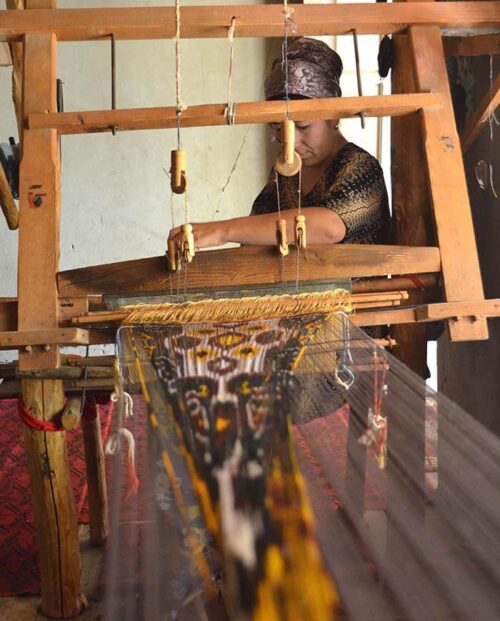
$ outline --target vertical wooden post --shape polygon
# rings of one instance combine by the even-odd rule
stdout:
[[[447,301],[482,300],[484,296],[476,244],[459,139],[455,123],[442,42],[439,28],[434,26],[412,26],[409,30],[415,80],[419,92],[440,92],[445,99],[445,106],[435,110],[429,109],[422,112],[427,169],[438,240],[441,251],[443,283]],[[451,341],[488,339],[488,327],[485,317],[471,318],[456,318],[448,322]]]
[[[98,407],[94,399],[88,406],[93,409],[94,416],[90,416],[88,420],[85,414],[82,420],[82,426],[88,487],[90,541],[92,545],[101,545],[105,543],[109,531],[107,493],[106,485],[104,455]]]
[[[20,183],[20,222],[18,276],[18,330],[53,329],[58,328],[58,312],[56,278],[59,255],[59,234],[60,172],[57,133],[53,130],[24,130]],[[48,432],[25,429],[26,455],[32,483],[32,495],[40,550],[39,557],[41,572],[42,610],[48,617],[58,618],[74,616],[80,611],[82,605],[79,544],[72,490],[68,467],[64,432]],[[23,111],[24,118],[32,112],[56,111],[56,40],[54,35],[33,33],[24,37]],[[24,380],[22,384],[23,401],[33,417],[50,422],[64,407],[63,383],[59,380]],[[21,369],[47,369],[59,366],[59,348],[46,346],[20,352],[19,365]],[[27,0],[26,9],[52,7],[54,3],[50,0]]]
[[[396,244],[423,246],[432,245],[433,239],[432,230],[433,226],[427,178],[425,171],[425,154],[422,141],[421,118],[416,114],[391,118],[391,160],[393,240]],[[391,332],[399,346],[392,352],[397,358],[422,377],[426,374],[427,325],[410,324],[391,326]],[[415,92],[415,86],[408,35],[393,36],[395,60],[392,72],[392,94],[400,94]],[[410,291],[411,303],[417,304],[426,302],[425,292],[417,290]]]

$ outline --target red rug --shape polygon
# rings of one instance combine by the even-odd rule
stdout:
[[[31,594],[39,594],[40,582],[37,560],[37,544],[33,513],[31,504],[30,481],[25,457],[22,424],[18,414],[18,404],[16,399],[2,399],[0,403],[0,583],[0,596]],[[86,476],[81,429],[80,427],[67,433],[68,454],[77,514],[79,523],[88,523]],[[100,405],[99,409],[103,439],[108,435],[111,418],[111,409],[109,405]]]

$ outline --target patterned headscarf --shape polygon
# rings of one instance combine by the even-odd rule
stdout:
[[[325,43],[311,38],[298,37],[291,40],[288,46],[288,92],[291,99],[304,97],[309,98],[340,97],[342,93],[340,88],[339,81],[343,66],[340,56]],[[271,71],[265,82],[265,96],[267,100],[285,98],[285,70],[281,57],[273,61]]]

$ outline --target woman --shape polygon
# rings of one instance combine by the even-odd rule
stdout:
[[[344,243],[383,243],[387,241],[389,222],[387,196],[381,168],[375,158],[343,137],[339,129],[338,120],[296,122],[295,149],[302,159],[301,184],[301,199],[302,213],[306,216],[307,238],[309,244]],[[301,99],[342,96],[339,81],[343,66],[340,57],[323,42],[307,38],[295,38],[288,44],[288,90],[285,86],[285,75],[281,58],[275,60],[265,84],[266,100],[284,100],[287,90],[289,99]],[[251,245],[274,245],[276,241],[275,233],[278,205],[275,173],[273,168],[267,184],[255,200],[250,216],[193,225],[196,248],[219,246],[229,242]],[[298,200],[299,178],[279,176],[281,217],[286,219],[289,232],[293,232],[295,216],[298,212]],[[177,227],[170,231],[169,239],[178,237],[181,230]],[[274,134],[279,131],[279,124],[271,124]]]

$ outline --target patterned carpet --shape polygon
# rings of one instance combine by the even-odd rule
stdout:
[[[39,592],[39,572],[37,564],[37,546],[33,513],[31,505],[30,484],[25,455],[21,420],[18,414],[17,399],[2,399],[0,403],[0,590],[0,596],[28,594],[35,594]],[[67,433],[68,451],[78,521],[85,524],[88,520],[87,505],[87,488],[81,429],[79,428]],[[99,410],[104,439],[109,429],[111,408],[107,405],[100,405]]]

